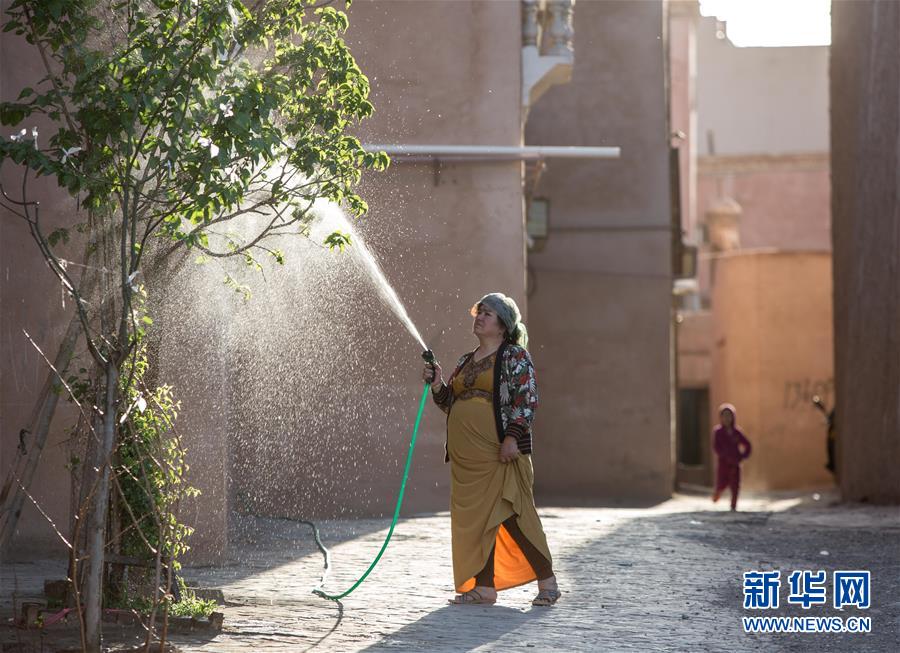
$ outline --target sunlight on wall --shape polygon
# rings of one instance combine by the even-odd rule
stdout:
[[[830,11],[830,0],[700,0],[700,11],[703,16],[715,16],[726,23],[727,38],[737,47],[829,46],[831,38]]]

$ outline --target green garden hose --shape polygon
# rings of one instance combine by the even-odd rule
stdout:
[[[326,549],[320,543],[317,530],[314,526],[314,532],[317,542],[325,557],[325,571],[318,586],[312,590],[314,594],[326,599],[337,601],[349,595],[367,578],[379,561],[387,547],[399,518],[402,503],[413,456],[414,449],[420,424],[429,390],[429,384],[425,382],[410,442],[404,471],[393,518],[391,525],[381,549],[367,570],[352,586],[341,594],[333,595],[326,593],[322,588],[325,582],[330,566],[330,557]]]

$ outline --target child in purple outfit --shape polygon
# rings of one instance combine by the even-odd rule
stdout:
[[[740,486],[740,462],[749,457],[752,449],[750,442],[736,426],[736,412],[734,406],[730,404],[724,404],[719,407],[720,419],[720,425],[714,430],[713,439],[713,448],[717,458],[717,473],[716,486],[712,501],[717,502],[723,490],[728,486],[731,491],[731,510],[735,512]]]

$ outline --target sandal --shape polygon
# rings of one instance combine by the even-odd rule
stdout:
[[[496,598],[485,597],[475,589],[473,589],[458,595],[452,599],[448,599],[448,603],[455,605],[472,605],[479,604],[492,605],[496,602]]]
[[[543,607],[548,607],[553,605],[558,601],[561,596],[561,592],[557,589],[541,589],[531,604],[534,606]]]

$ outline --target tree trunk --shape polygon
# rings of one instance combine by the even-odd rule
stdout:
[[[119,369],[112,358],[106,365],[106,389],[104,406],[103,427],[95,458],[95,468],[99,470],[99,480],[92,508],[87,540],[88,566],[87,576],[85,580],[85,626],[88,653],[101,653],[101,625],[105,539],[109,504],[110,472],[110,458],[114,447],[117,428],[117,407],[119,391]]]
[[[109,502],[109,551],[115,555],[122,555],[122,515],[124,510],[122,506],[123,501],[114,485],[111,484]],[[125,577],[126,565],[117,563],[111,565],[105,581],[107,585],[106,596],[118,603],[123,601],[126,597]],[[110,473],[115,475],[120,463],[118,454],[114,453],[111,459],[112,468]]]

